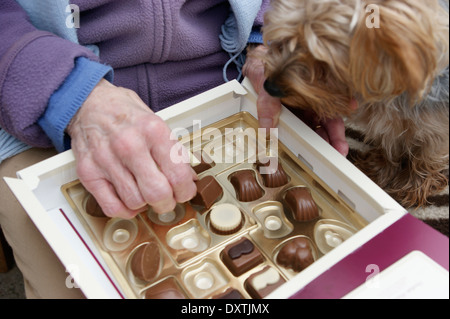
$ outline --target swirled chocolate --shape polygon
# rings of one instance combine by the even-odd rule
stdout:
[[[303,270],[314,262],[314,258],[313,256],[311,247],[308,239],[303,237],[299,237],[289,241],[282,247],[277,256],[276,260],[278,264],[286,268],[292,269],[296,272],[299,272]]]
[[[148,282],[154,279],[158,274],[160,267],[161,260],[160,251],[157,243],[153,242],[150,242],[138,248],[138,249],[134,254],[131,260],[131,269],[134,275],[138,278],[144,281]]]
[[[208,175],[204,177],[195,183],[197,187],[197,194],[191,201],[192,204],[204,206],[208,210],[214,203],[217,200],[222,196],[223,192],[222,188],[213,176]]]
[[[264,193],[262,189],[259,185],[256,179],[253,171],[249,170],[242,170],[236,172],[231,175],[230,180],[231,184],[234,186],[236,194],[237,199],[242,202],[251,202],[257,200],[262,197]]]
[[[266,170],[270,170],[271,161],[268,161],[268,162],[264,164],[259,162],[256,166],[258,169],[263,179],[264,185],[269,188],[275,188],[280,187],[286,185],[289,181],[289,179],[281,164],[282,163],[278,163],[276,170],[266,172]]]
[[[319,217],[319,210],[314,200],[311,195],[310,191],[304,187],[297,187],[288,190],[285,196],[285,200],[292,212],[295,220],[300,222],[305,221],[309,221],[315,219]]]

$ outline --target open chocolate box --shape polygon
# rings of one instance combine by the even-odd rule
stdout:
[[[198,195],[190,202],[178,204],[174,211],[159,216],[149,208],[130,221],[104,216],[95,201],[77,179],[73,154],[69,151],[18,172],[18,179],[5,179],[67,269],[69,283],[73,281],[89,298],[296,298],[333,298],[367,296],[387,297],[381,288],[367,291],[368,266],[373,266],[388,279],[394,274],[405,277],[403,268],[415,263],[432,270],[436,277],[424,279],[424,295],[431,288],[436,296],[448,295],[448,285],[442,288],[442,277],[448,278],[448,239],[412,217],[397,203],[287,110],[283,109],[278,130],[268,135],[257,129],[256,95],[248,81],[242,83],[231,82],[158,113],[179,136],[181,142],[191,153],[191,164],[199,176]]]

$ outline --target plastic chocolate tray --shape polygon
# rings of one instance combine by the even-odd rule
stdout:
[[[250,114],[243,112],[223,120],[181,139],[193,155],[192,165],[199,175],[198,195],[188,203],[178,204],[174,211],[163,215],[156,214],[151,208],[131,220],[104,217],[95,202],[78,180],[62,186],[63,193],[86,228],[127,298],[256,298],[264,298],[287,281],[367,225],[366,221],[334,193],[299,160],[274,138],[266,138],[247,132],[257,132],[257,121]],[[279,160],[276,169],[264,174],[262,168],[266,167],[261,159],[275,159]]]

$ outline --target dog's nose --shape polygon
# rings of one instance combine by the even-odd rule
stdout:
[[[285,95],[283,91],[272,81],[268,79],[267,79],[264,84],[264,89],[272,96],[277,98],[281,98],[285,97]]]

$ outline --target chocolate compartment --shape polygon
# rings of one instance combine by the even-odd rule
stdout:
[[[112,218],[107,222],[103,231],[103,243],[106,249],[110,251],[120,251],[124,250],[130,246],[135,240],[138,234],[138,221],[134,218],[129,220],[125,220],[116,218]]]
[[[214,161],[209,166],[205,165],[198,173],[200,179],[211,175],[222,188],[223,194],[208,208],[190,203],[178,204],[174,211],[163,215],[158,215],[150,208],[136,217],[137,231],[135,239],[120,251],[106,250],[103,239],[104,230],[110,228],[111,219],[106,217],[95,217],[87,214],[83,201],[87,193],[78,181],[65,185],[62,191],[92,238],[125,294],[128,298],[159,298],[163,297],[210,298],[232,291],[234,296],[246,298],[259,298],[260,294],[249,288],[249,280],[265,269],[272,269],[277,272],[281,283],[290,279],[298,273],[277,263],[277,256],[284,245],[297,238],[308,238],[315,261],[331,250],[328,244],[339,244],[339,237],[326,232],[336,233],[345,240],[367,223],[336,194],[312,173],[309,168],[280,143],[278,149],[266,148],[274,141],[248,135],[249,128],[257,129],[258,121],[246,113],[240,113],[203,129],[202,132],[219,133],[221,137],[202,138],[193,133],[184,144],[194,156]],[[224,248],[245,238],[249,239],[261,255],[263,260],[244,272],[233,273],[222,259]],[[159,247],[160,265],[148,282],[135,277],[129,265],[138,249],[148,243],[155,243]],[[285,197],[286,192],[294,188],[308,189],[319,211],[318,218],[298,221],[293,215]],[[222,233],[211,227],[211,212],[215,207],[226,204],[235,206],[241,212],[241,224],[233,231]],[[229,177],[239,171],[250,171],[261,191],[261,196],[252,201],[240,201],[236,196],[236,190]],[[268,158],[272,160],[283,169],[287,180],[275,185],[267,182],[258,162]],[[236,159],[236,149],[243,155],[243,161],[228,163],[227,159]],[[115,236],[122,239],[124,234],[120,232]],[[210,154],[216,145],[218,152]],[[234,156],[225,157],[232,152]]]
[[[263,229],[265,237],[269,239],[276,238],[280,238],[284,237],[288,235],[292,232],[294,228],[292,224],[286,217],[284,214],[284,210],[283,206],[280,202],[274,201],[268,201],[260,204],[254,207],[253,212],[256,218]]]
[[[225,274],[221,270],[217,265],[215,261],[209,259],[205,259],[205,260],[198,264],[192,266],[185,269],[182,274],[183,282],[187,290],[192,294],[193,298],[204,298],[209,295],[226,286],[229,281]]]
[[[346,240],[352,236],[357,230],[349,225],[345,223],[335,220],[321,220],[316,223],[314,230],[314,238],[320,251],[325,254],[329,252],[341,244]]]
[[[204,229],[197,220],[191,219],[190,221],[180,226],[175,227],[170,230],[167,234],[166,239],[167,244],[173,249],[178,250],[187,250],[196,253],[204,251],[209,248],[211,241],[209,234]]]

